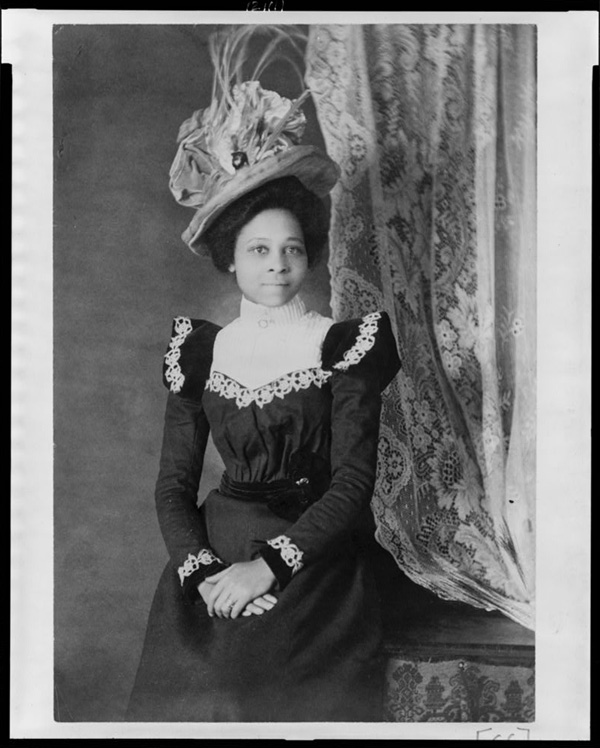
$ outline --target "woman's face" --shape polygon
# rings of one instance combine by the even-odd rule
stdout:
[[[280,209],[268,209],[256,215],[239,233],[234,250],[234,260],[228,269],[235,273],[238,286],[246,298],[255,303],[273,307],[280,306],[291,300],[299,292],[308,271],[308,262],[303,233],[298,221],[291,212]]]

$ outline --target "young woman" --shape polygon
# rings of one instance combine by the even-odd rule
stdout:
[[[220,177],[214,166],[225,150],[212,148],[213,161],[206,167],[215,120],[194,114],[195,128],[185,123],[170,186],[183,203],[196,194],[196,215],[184,237],[193,250],[210,255],[217,269],[233,274],[241,293],[240,316],[223,329],[205,320],[176,317],[164,367],[164,381],[169,390],[155,505],[170,559],[157,587],[127,719],[137,721],[377,721],[380,717],[382,676],[378,655],[380,633],[377,596],[359,540],[375,481],[381,393],[399,369],[396,348],[386,313],[376,311],[358,319],[337,323],[306,308],[299,293],[327,238],[328,216],[321,198],[338,179],[338,167],[320,150],[296,143],[292,125],[298,110],[290,105],[286,122],[266,116],[255,137],[282,147],[263,149],[250,139],[232,138]],[[197,504],[204,452],[209,431],[226,467],[220,484]],[[281,112],[280,104],[253,82],[234,89],[233,102],[245,86],[254,106],[262,93]]]

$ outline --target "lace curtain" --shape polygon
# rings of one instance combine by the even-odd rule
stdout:
[[[307,84],[311,88],[328,151],[341,166],[342,176],[332,195],[331,255],[332,307],[338,320],[385,308],[392,319],[404,367],[385,395],[379,451],[379,474],[373,504],[378,540],[410,578],[442,597],[500,611],[533,629],[535,457],[536,242],[535,27],[526,25],[409,25],[311,26],[307,54]]]

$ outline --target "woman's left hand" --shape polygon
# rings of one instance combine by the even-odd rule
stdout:
[[[245,617],[253,615],[261,615],[270,610],[277,604],[277,597],[271,594],[266,594],[250,602],[243,611],[241,615]]]
[[[267,563],[261,557],[251,561],[235,563],[226,569],[214,575],[207,577],[206,581],[212,586],[206,602],[209,615],[224,618],[237,618],[250,602],[266,594],[273,586],[276,580],[274,575]]]

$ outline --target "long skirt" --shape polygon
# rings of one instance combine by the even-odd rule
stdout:
[[[227,619],[209,616],[202,598],[190,603],[182,595],[177,572],[169,563],[162,574],[152,603],[142,654],[126,717],[128,721],[243,722],[375,722],[381,720],[382,688],[382,667],[379,653],[380,639],[379,603],[374,581],[358,544],[350,539],[318,561],[305,566],[277,596],[278,600],[273,609],[260,615]],[[237,501],[212,490],[202,506],[212,549],[222,559],[230,563],[256,558],[257,542],[284,534],[290,523],[274,515],[263,503]]]

